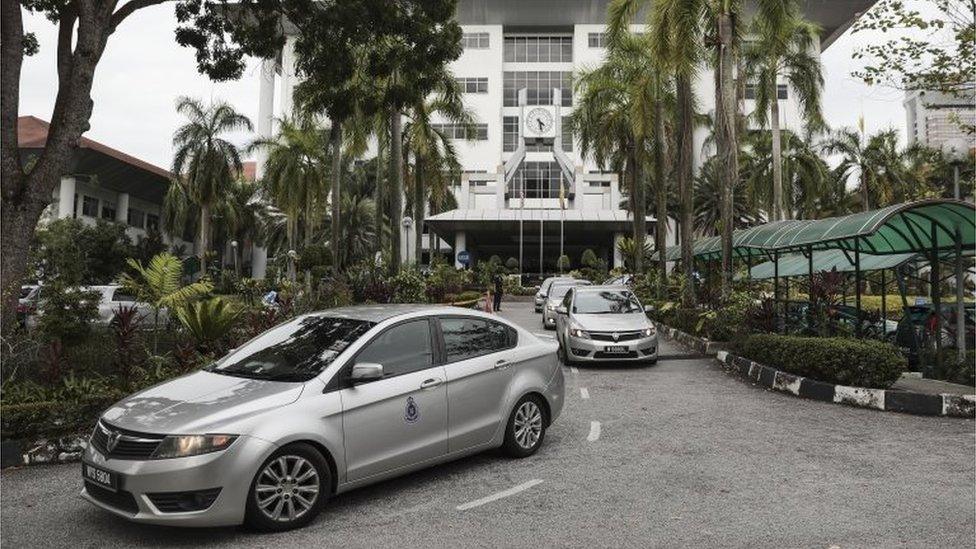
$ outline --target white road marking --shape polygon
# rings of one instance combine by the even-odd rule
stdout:
[[[578,375],[579,373],[579,372],[578,368],[574,367],[570,367],[570,371],[575,375]]]
[[[585,387],[581,387],[580,389],[581,397],[584,399],[589,399],[589,393],[587,388]]]
[[[541,479],[533,479],[509,489],[475,500],[465,503],[456,507],[456,510],[463,511],[473,508],[507,497],[517,494],[545,481]]]
[[[589,434],[586,441],[593,442],[598,440],[600,436],[601,432],[601,423],[597,421],[591,421]]]

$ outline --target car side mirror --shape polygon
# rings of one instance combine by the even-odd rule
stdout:
[[[557,314],[564,314],[562,315],[568,314],[568,311],[566,307],[562,305],[559,305],[555,310]]]
[[[382,365],[377,363],[357,363],[353,366],[350,377],[350,380],[353,384],[364,383],[378,380],[384,378],[384,370]]]

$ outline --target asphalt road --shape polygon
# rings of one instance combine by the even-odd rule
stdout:
[[[751,547],[974,547],[974,514],[974,423],[970,420],[908,416],[803,400],[758,388],[726,374],[708,359],[670,358],[651,368],[585,368],[567,372],[567,406],[538,454],[526,460],[511,460],[490,452],[336,497],[313,524],[302,530],[273,535],[258,535],[237,529],[185,530],[132,524],[91,507],[78,497],[80,481],[78,465],[32,467],[2,472],[0,540],[5,547],[118,547],[194,545],[276,547],[600,547],[746,546]],[[527,304],[511,304],[502,314],[544,334]],[[666,342],[661,352],[672,357],[684,351]]]

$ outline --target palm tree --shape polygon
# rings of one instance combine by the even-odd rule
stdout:
[[[294,250],[297,244],[300,221],[305,220],[305,244],[310,245],[315,228],[316,205],[321,204],[325,195],[328,178],[327,174],[329,165],[327,132],[315,123],[311,116],[280,119],[278,134],[270,139],[257,140],[250,148],[268,148],[265,172],[261,185],[271,203],[286,215],[286,235],[288,250]],[[288,253],[287,274],[290,281],[296,281],[295,260]]]
[[[809,139],[804,139],[793,132],[788,130],[783,132],[782,147],[782,173],[785,188],[782,199],[788,216],[802,218],[817,218],[818,198],[822,192],[826,192],[826,182],[828,167],[811,144]],[[772,136],[770,132],[752,131],[746,135],[743,159],[742,177],[745,187],[745,193],[751,207],[757,211],[772,212],[774,203],[772,189],[769,183],[773,167]]]
[[[406,111],[407,122],[403,127],[405,149],[412,153],[414,158],[414,175],[412,204],[414,213],[415,231],[415,260],[418,265],[422,262],[422,229],[427,193],[436,187],[430,184],[436,182],[437,194],[445,195],[446,181],[445,172],[457,174],[460,170],[457,152],[450,137],[446,136],[440,125],[445,122],[463,126],[468,139],[474,139],[473,115],[463,106],[462,91],[451,73],[445,69],[442,80],[435,95],[408,107]],[[431,244],[431,257],[433,254],[433,238]]]
[[[825,127],[821,111],[821,92],[824,82],[819,57],[815,52],[818,42],[820,28],[804,18],[795,0],[765,0],[757,3],[757,11],[752,22],[752,33],[757,37],[744,51],[744,62],[748,76],[755,84],[755,103],[754,118],[763,128],[768,122],[772,136],[772,220],[785,219],[789,212],[784,202],[782,168],[783,162],[779,107],[779,76],[788,83],[790,92],[795,94],[808,133],[817,133]]]
[[[243,130],[252,131],[252,124],[247,117],[237,112],[228,103],[218,102],[205,107],[199,100],[181,96],[177,102],[177,111],[188,119],[187,123],[176,130],[172,142],[176,150],[173,162],[173,171],[177,176],[177,184],[189,199],[199,207],[199,251],[202,275],[206,275],[209,244],[211,210],[214,203],[218,201],[236,175],[242,172],[242,164],[238,148],[224,137],[228,133]]]
[[[725,183],[722,173],[724,167],[717,157],[711,157],[703,165],[696,178],[695,185],[695,229],[698,234],[705,236],[713,236],[721,234],[726,225],[725,214],[722,210],[722,204],[725,199],[722,193]],[[738,179],[733,190],[733,220],[730,226],[733,230],[754,226],[759,220],[758,213],[747,200],[746,185],[744,180]]]
[[[861,198],[862,211],[869,211],[873,205],[879,207],[899,201],[909,195],[908,173],[898,148],[898,136],[895,130],[884,130],[864,139],[863,134],[848,128],[843,128],[833,133],[823,145],[823,151],[828,154],[841,156],[840,168],[846,177],[857,176],[857,191]]]
[[[647,37],[631,34],[619,20],[611,28],[608,56],[604,64],[595,69],[581,73],[576,81],[578,105],[571,116],[571,123],[580,143],[580,156],[585,157],[592,155],[599,165],[611,168],[625,175],[629,192],[629,208],[634,217],[633,240],[638,248],[645,247],[647,210],[645,168],[653,165],[658,188],[664,188],[660,141],[664,138],[660,129],[663,88],[655,63],[648,53]],[[633,267],[637,273],[643,272],[644,263],[642,255],[636,255]]]

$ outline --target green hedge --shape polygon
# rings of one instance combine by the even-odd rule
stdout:
[[[745,338],[737,344],[736,353],[762,364],[797,375],[829,383],[872,388],[887,388],[899,379],[900,375],[907,367],[907,360],[895,346],[880,341],[843,338],[830,338],[787,336],[771,334],[755,334]]]
[[[95,397],[74,401],[53,401],[13,404],[0,406],[0,436],[3,440],[42,437],[50,438],[88,432],[92,427],[99,414],[113,403],[120,399],[121,395]]]

